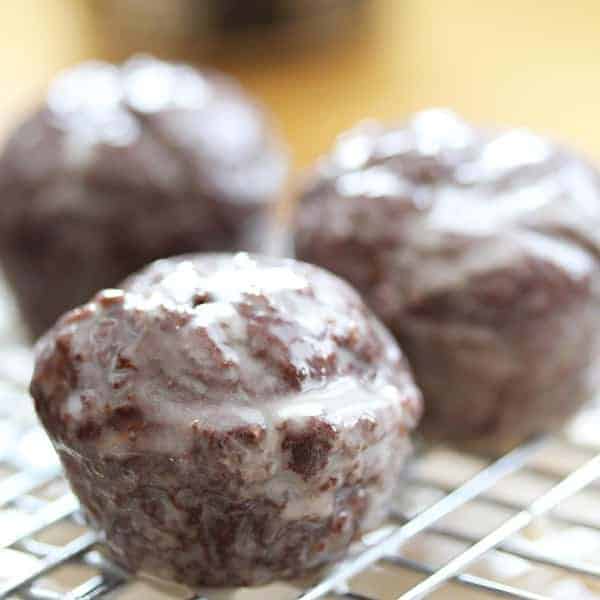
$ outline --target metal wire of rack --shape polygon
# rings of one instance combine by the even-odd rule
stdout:
[[[576,435],[537,438],[502,456],[493,458],[442,448],[432,448],[420,455],[405,479],[391,521],[356,544],[348,558],[322,574],[320,580],[286,583],[253,590],[236,591],[235,600],[264,598],[310,600],[323,598],[416,600],[422,598],[514,598],[532,600],[563,598],[567,600],[600,598],[600,563],[580,554],[588,547],[590,555],[600,549],[600,516],[594,508],[600,500],[600,448]],[[0,597],[33,600],[91,600],[95,598],[180,598],[184,600],[211,600],[223,597],[219,591],[196,592],[130,576],[101,554],[98,535],[86,528],[78,513],[78,505],[61,476],[58,463],[33,415],[21,381],[0,381],[0,555]],[[558,541],[574,536],[574,543],[545,543],[553,534]],[[496,569],[482,563],[493,555],[501,563]],[[543,532],[547,526],[554,533],[548,538]],[[446,544],[450,547],[443,557],[440,548]],[[535,571],[537,579],[526,575]],[[491,511],[493,518],[484,517]]]

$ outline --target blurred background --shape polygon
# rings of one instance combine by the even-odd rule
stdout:
[[[367,116],[396,120],[417,109],[433,105],[449,105],[475,121],[527,126],[566,141],[600,160],[600,81],[597,74],[600,57],[600,5],[596,0],[564,1],[508,0],[497,2],[414,0],[281,0],[282,9],[272,10],[273,2],[177,0],[24,0],[1,3],[0,70],[0,136],[39,98],[49,80],[61,69],[92,56],[120,60],[134,51],[147,51],[166,58],[180,58],[202,65],[214,65],[237,77],[274,112],[292,149],[296,166],[303,167],[328,148],[337,133]]]

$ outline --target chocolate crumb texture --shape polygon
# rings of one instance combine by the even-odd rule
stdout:
[[[350,542],[385,519],[400,471],[410,452],[410,435],[421,415],[421,397],[397,343],[348,284],[317,267],[291,260],[263,258],[246,254],[192,255],[159,261],[125,281],[119,293],[104,290],[78,311],[78,319],[68,313],[38,342],[36,366],[31,388],[38,414],[58,451],[69,479],[92,525],[101,531],[115,560],[132,571],[144,570],[191,585],[249,585],[301,574],[343,555]]]

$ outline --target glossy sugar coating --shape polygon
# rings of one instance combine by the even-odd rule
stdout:
[[[566,150],[526,130],[479,130],[448,110],[431,110],[416,114],[408,123],[393,128],[369,122],[341,136],[332,153],[321,161],[303,189],[296,219],[295,240],[297,257],[328,268],[353,283],[396,336],[406,353],[425,398],[425,429],[431,436],[502,444],[557,427],[596,392],[598,383],[600,215],[600,180],[595,169]]]
[[[197,70],[188,65],[167,63],[148,57],[136,57],[119,66],[101,62],[87,62],[63,73],[51,84],[45,102],[12,135],[0,160],[0,257],[33,337],[37,337],[68,309],[85,302],[96,290],[116,285],[124,277],[153,260],[191,251],[257,249],[266,233],[269,212],[281,194],[287,171],[287,160],[281,144],[262,108],[249,98],[234,81],[216,72]]]
[[[92,524],[102,532],[115,559],[131,570],[144,570],[191,585],[242,585],[297,575],[342,555],[353,538],[382,522],[410,446],[409,436],[421,413],[421,399],[397,344],[348,285],[319,268],[289,260],[266,259],[241,254],[192,256],[160,261],[125,282],[122,290],[104,290],[88,304],[65,315],[38,344],[36,368],[31,388],[38,413],[59,453],[69,479]]]

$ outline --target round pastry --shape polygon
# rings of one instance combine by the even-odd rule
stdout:
[[[449,111],[433,110],[416,114],[407,124],[390,128],[370,122],[342,136],[331,154],[321,162],[300,196],[294,240],[298,258],[323,266],[354,283],[371,307],[396,336],[409,359],[425,401],[424,429],[431,437],[507,445],[535,433],[556,429],[598,390],[600,326],[600,180],[596,170],[567,151],[525,130],[486,131],[474,128]]]
[[[420,415],[422,401],[396,342],[347,284],[319,268],[289,260],[215,254],[182,257],[159,261],[126,281],[122,289],[102,291],[89,303],[68,313],[38,342],[36,366],[31,388],[38,414],[55,445],[72,486],[93,525],[102,532],[114,559],[132,571],[143,570],[190,585],[250,585],[299,574],[340,556],[359,534],[379,524],[384,517],[398,476],[410,448],[409,435]]]
[[[264,235],[270,210],[282,191],[287,171],[287,158],[263,110],[230,79],[214,72],[202,72],[182,64],[170,64],[146,57],[136,57],[120,66],[99,62],[87,62],[61,75],[51,86],[45,103],[14,132],[0,160],[0,258],[33,338],[45,331],[66,310],[87,301],[96,290],[115,285],[124,277],[153,260],[192,251],[257,250]]]

